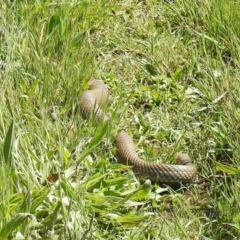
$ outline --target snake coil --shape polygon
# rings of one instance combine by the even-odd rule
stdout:
[[[191,161],[188,155],[181,153],[177,154],[177,161],[178,165],[166,164],[154,163],[150,163],[143,160],[138,157],[132,140],[128,134],[124,131],[120,131],[117,136],[115,142],[117,151],[116,152],[117,158],[120,163],[131,166],[135,174],[140,176],[144,176],[156,181],[161,182],[168,183],[191,182],[195,181],[197,169],[195,165],[191,163]],[[80,106],[80,112],[83,118],[87,119],[93,114],[97,121],[101,120],[105,121],[109,120],[102,109],[108,102],[109,94],[108,87],[100,80],[95,79],[90,81],[90,85],[89,90],[83,92],[80,98],[79,104]]]

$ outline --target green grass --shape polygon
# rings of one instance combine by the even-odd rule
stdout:
[[[239,121],[240,85],[239,81],[240,51],[240,2],[231,0],[192,1],[188,0],[170,1],[106,1],[102,0],[90,1],[23,1],[1,1],[0,16],[0,76],[1,80],[0,99],[0,239],[203,239],[240,239],[240,195],[239,190],[240,148]],[[174,162],[174,155],[179,151],[187,152],[198,167],[198,178],[195,183],[186,185],[177,190],[136,178],[129,168],[115,163],[114,137],[120,129],[125,129],[133,138],[140,156],[148,161]],[[106,113],[111,117],[111,122],[97,127],[81,118],[77,110],[79,97],[92,77],[103,79],[111,90],[112,101]],[[51,173],[59,173],[59,181],[49,186],[41,185]]]

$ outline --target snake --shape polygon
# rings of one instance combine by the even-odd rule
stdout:
[[[138,157],[134,144],[132,139],[126,131],[122,130],[117,134],[115,141],[116,149],[116,157],[118,162],[124,165],[132,166],[132,169],[136,176],[145,177],[158,182],[165,183],[183,183],[192,182],[196,179],[197,167],[192,163],[190,158],[187,154],[183,153],[178,153],[176,156],[177,164],[165,164],[153,162],[148,162]],[[92,79],[89,83],[89,88],[82,93],[80,97],[79,102],[80,114],[84,119],[88,119],[92,117],[97,124],[101,121],[106,121],[110,120],[104,111],[104,108],[108,102],[109,98],[109,91],[108,87],[102,80],[96,79]]]

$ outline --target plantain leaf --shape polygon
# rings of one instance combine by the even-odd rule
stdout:
[[[23,223],[25,219],[31,217],[32,215],[28,213],[20,213],[15,216],[4,226],[3,227],[0,232],[0,239],[3,240],[7,239],[10,234],[21,224]]]
[[[238,175],[240,174],[240,170],[239,169],[228,166],[214,161],[215,162],[213,162],[217,169],[218,169],[231,175]]]

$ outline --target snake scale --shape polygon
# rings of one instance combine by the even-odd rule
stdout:
[[[155,163],[150,163],[143,160],[138,157],[132,140],[128,134],[124,131],[120,131],[117,136],[115,141],[116,147],[116,156],[118,161],[122,164],[132,166],[132,170],[136,175],[141,176],[147,177],[155,181],[167,183],[193,182],[195,180],[196,176],[197,169],[195,165],[191,163],[191,161],[188,155],[181,153],[177,154],[177,161],[178,165]],[[102,120],[107,122],[108,118],[104,112],[103,107],[107,104],[109,96],[108,86],[100,80],[95,79],[90,81],[89,85],[89,89],[83,92],[80,98],[79,105],[81,114],[83,118],[87,119],[92,115],[97,122]]]

